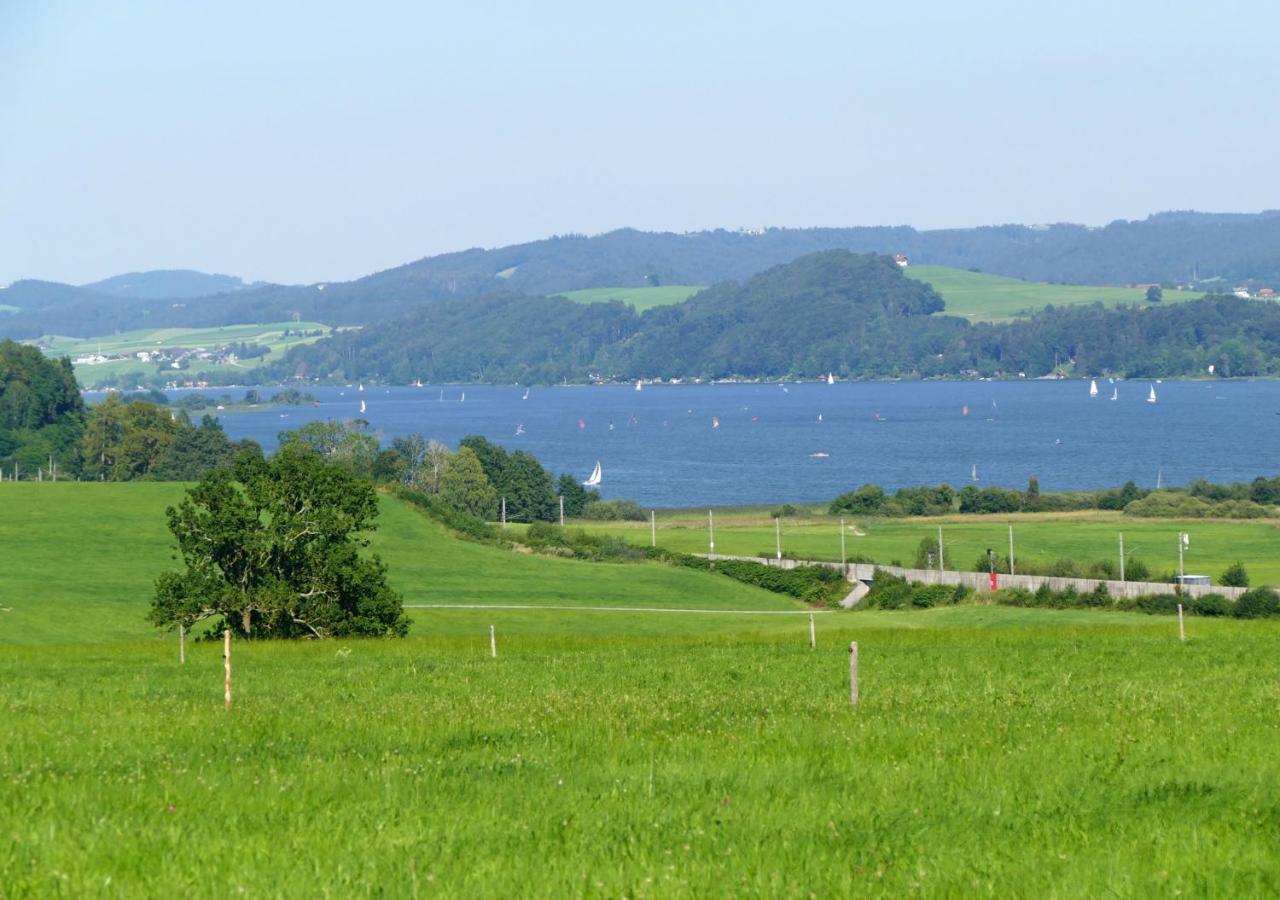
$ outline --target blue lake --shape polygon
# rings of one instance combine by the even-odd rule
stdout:
[[[523,388],[502,386],[315,388],[320,405],[221,414],[229,436],[253,438],[272,450],[279,432],[315,419],[365,419],[386,444],[397,435],[418,432],[455,446],[461,437],[478,433],[511,449],[529,449],[551,470],[585,479],[598,459],[603,465],[603,495],[660,507],[823,501],[870,481],[892,488],[945,481],[957,487],[976,482],[1021,488],[1035,474],[1044,490],[1110,487],[1131,479],[1145,486],[1184,484],[1198,478],[1224,482],[1277,474],[1276,448],[1280,446],[1280,382],[1167,382],[1156,385],[1158,403],[1147,403],[1148,382],[1099,383],[1099,397],[1089,398],[1087,381],[1048,382],[857,382],[832,384],[748,384],[616,386],[534,387],[526,401]]]

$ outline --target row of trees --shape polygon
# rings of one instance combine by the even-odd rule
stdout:
[[[1091,509],[1122,511],[1135,516],[1250,518],[1266,516],[1270,507],[1280,504],[1280,478],[1259,477],[1248,483],[1217,484],[1200,479],[1183,488],[1169,488],[1158,491],[1142,488],[1130,481],[1117,488],[1091,491],[1041,492],[1038,479],[1032,476],[1023,491],[995,486],[980,488],[970,484],[958,490],[948,485],[900,488],[891,495],[878,484],[867,484],[836,497],[827,508],[831,514],[893,517],[946,515],[954,513],[975,514],[998,514],[1020,512],[1060,512]]]

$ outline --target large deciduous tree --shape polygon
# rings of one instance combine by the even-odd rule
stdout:
[[[190,626],[206,618],[221,617],[214,630],[229,628],[243,637],[308,637],[405,635],[408,625],[400,596],[385,583],[385,567],[377,556],[361,555],[377,514],[377,495],[369,482],[298,443],[284,445],[270,461],[245,455],[233,469],[213,469],[178,506],[167,509],[170,530],[176,538],[185,571],[163,573],[158,579],[149,619],[159,627]]]

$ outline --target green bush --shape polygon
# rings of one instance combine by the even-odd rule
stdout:
[[[877,569],[874,574],[870,589],[859,606],[866,608],[899,609],[914,604],[913,589],[905,578],[894,575],[882,569]]]
[[[1207,617],[1219,617],[1232,615],[1232,603],[1224,595],[1213,593],[1208,593],[1190,598],[1187,610],[1192,614]]]
[[[1262,587],[1249,590],[1240,596],[1236,602],[1232,612],[1236,618],[1259,618],[1276,616],[1280,615],[1280,594],[1269,588]]]
[[[721,559],[714,562],[702,557],[670,551],[662,548],[648,548],[642,552],[648,558],[688,568],[714,571],[727,577],[768,590],[789,595],[811,604],[834,606],[848,594],[850,588],[843,574],[836,568],[820,565],[799,566],[789,569],[750,561]]]
[[[789,503],[773,510],[769,515],[773,518],[795,517],[801,515],[801,510]]]
[[[1246,568],[1242,563],[1238,561],[1228,567],[1224,571],[1220,579],[1220,583],[1224,586],[1235,587],[1248,587],[1250,581]]]
[[[581,515],[582,519],[598,521],[642,521],[647,518],[639,505],[632,500],[595,500],[585,503]]]

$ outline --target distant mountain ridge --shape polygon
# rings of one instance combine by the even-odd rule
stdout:
[[[192,270],[153,270],[118,275],[80,286],[84,289],[114,296],[142,299],[189,299],[244,289],[251,286],[238,277],[221,274],[210,274]]]
[[[924,231],[904,226],[656,233],[623,229],[592,237],[568,235],[493,249],[473,249],[429,257],[351,281],[300,286],[244,285],[237,277],[161,271],[120,276],[82,287],[21,280],[0,293],[0,303],[20,309],[0,316],[0,337],[30,338],[52,332],[84,337],[143,327],[199,327],[303,319],[337,325],[366,325],[404,315],[424,304],[510,293],[543,294],[590,288],[742,281],[760,272],[811,253],[839,249],[857,253],[904,254],[914,262],[958,267],[1030,280],[1084,284],[1185,283],[1195,281],[1229,289],[1237,283],[1280,288],[1280,210],[1252,214],[1161,212],[1139,221],[1117,221],[1099,229],[1073,224],[992,226]],[[213,287],[226,288],[215,294],[198,293]]]

